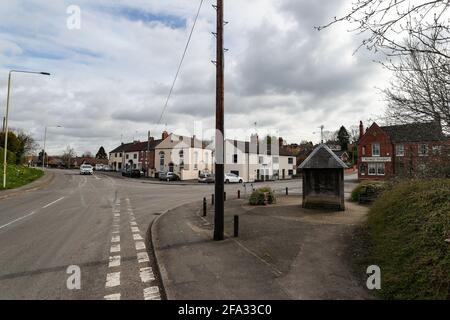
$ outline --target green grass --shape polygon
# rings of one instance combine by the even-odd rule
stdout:
[[[43,170],[17,165],[7,165],[7,178],[6,189],[11,189],[20,187],[29,183],[43,176]],[[3,185],[3,164],[1,164],[0,183],[0,190],[4,190]]]
[[[385,182],[383,181],[363,181],[355,187],[351,193],[351,201],[356,202],[360,201],[359,200],[359,196],[363,190],[364,192],[366,187],[370,187],[374,190],[381,193],[385,188]]]
[[[361,262],[364,262],[364,268],[371,264],[378,265],[381,269],[381,289],[375,293],[382,299],[450,299],[450,243],[444,241],[450,238],[450,179],[430,179],[428,180],[415,180],[401,182],[382,194],[375,202],[370,210],[368,220],[364,229],[367,252]]]
[[[274,193],[270,187],[261,187],[252,192],[252,193],[249,198],[249,204],[252,205],[264,205],[265,203],[265,198],[264,193],[268,193],[268,204],[271,204],[276,203],[276,198]]]

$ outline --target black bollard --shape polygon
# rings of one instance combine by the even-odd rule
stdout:
[[[237,198],[240,199],[240,198],[241,193],[239,189],[237,192]]]
[[[226,192],[224,192],[224,201],[226,201]]]
[[[239,217],[238,215],[234,215],[234,237],[238,237],[239,231]]]
[[[207,205],[206,201],[206,197],[204,197],[203,200],[203,217],[207,216],[206,215]]]
[[[286,195],[288,195],[288,187],[286,187]]]
[[[212,194],[211,197],[211,205],[214,205],[214,194]]]

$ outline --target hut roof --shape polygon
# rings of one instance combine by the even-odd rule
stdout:
[[[347,166],[329,147],[325,144],[321,144],[316,147],[313,151],[299,166],[300,169],[330,169],[343,168],[347,168]]]

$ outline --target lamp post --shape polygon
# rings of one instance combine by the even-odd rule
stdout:
[[[5,131],[4,153],[3,175],[3,188],[6,188],[6,181],[7,159],[7,152],[8,132],[8,123],[9,107],[10,97],[11,81],[11,77],[12,73],[25,73],[29,74],[50,75],[50,73],[46,72],[37,72],[18,70],[11,70],[9,73],[8,79],[8,83],[7,100],[5,117],[4,124]]]
[[[47,128],[52,127],[56,128],[60,128],[63,126],[58,125],[56,126],[45,126],[44,137],[43,153],[42,158],[42,169],[46,168],[45,167],[45,156],[46,144]]]

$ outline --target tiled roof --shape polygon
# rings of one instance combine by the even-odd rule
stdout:
[[[443,133],[441,126],[439,122],[429,122],[425,123],[415,123],[399,125],[385,126],[380,128],[390,137],[393,142],[409,142],[432,141],[439,141],[447,139]]]
[[[150,151],[151,150],[155,148],[158,144],[162,142],[161,138],[158,140],[154,140],[150,141],[150,145],[148,147],[148,142],[146,141],[142,142],[138,142],[126,143],[119,146],[110,152],[111,153],[124,152],[130,152],[147,151],[149,147]]]
[[[329,147],[325,144],[321,144],[316,147],[312,153],[300,164],[299,169],[330,169],[343,168],[347,168],[347,166]]]

